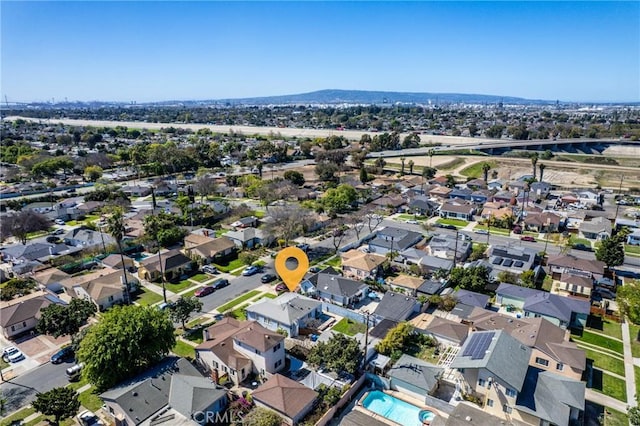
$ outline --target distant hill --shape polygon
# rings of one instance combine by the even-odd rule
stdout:
[[[467,103],[480,104],[487,103],[524,104],[550,104],[556,101],[534,100],[516,97],[474,94],[444,93],[385,92],[387,91],[343,90],[329,89],[306,93],[276,96],[229,99],[219,99],[215,102],[222,102],[234,105],[245,104],[263,105],[268,104],[338,104],[342,103],[361,104],[392,104],[396,103],[435,104]]]

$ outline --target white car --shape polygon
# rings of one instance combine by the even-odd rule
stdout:
[[[15,363],[20,361],[24,359],[25,357],[23,353],[20,350],[13,346],[11,346],[3,349],[3,357],[4,357],[10,362]]]
[[[412,224],[416,225],[420,223],[416,220],[407,220],[406,223],[408,224]]]
[[[484,235],[488,234],[488,230],[478,229],[480,230],[477,230],[473,231],[477,234],[484,234]]]
[[[81,425],[86,426],[103,426],[104,424],[97,415],[92,412],[88,410],[84,410],[86,411],[81,412],[77,417]]]
[[[65,221],[61,219],[55,219],[54,222],[55,224],[60,225],[65,225]]]

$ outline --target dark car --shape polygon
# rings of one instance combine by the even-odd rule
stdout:
[[[593,251],[592,247],[586,245],[581,243],[580,243],[573,245],[573,248],[577,250],[588,251],[590,252]]]
[[[251,276],[261,271],[261,267],[256,265],[253,265],[246,268],[242,271],[242,275],[245,276]]]
[[[194,294],[197,297],[203,297],[210,294],[214,292],[216,290],[211,286],[205,286],[207,287],[202,287],[196,290]]]
[[[276,292],[282,292],[287,290],[287,286],[283,283],[279,283],[275,288]]]
[[[209,286],[214,290],[217,290],[225,287],[229,285],[230,284],[229,280],[225,279],[221,279],[217,280]]]
[[[59,237],[55,236],[51,235],[53,236],[50,236],[46,237],[46,242],[53,244],[57,244],[61,242],[61,240]]]
[[[74,352],[72,347],[70,346],[66,346],[68,347],[63,348],[54,354],[52,355],[50,360],[52,364],[58,364],[68,359],[70,359],[74,356]]]
[[[274,281],[276,278],[276,276],[272,274],[266,274],[261,277],[261,282],[264,283],[268,283]]]
[[[521,239],[521,241],[532,242],[536,242],[535,238],[531,236],[523,236],[519,239]]]

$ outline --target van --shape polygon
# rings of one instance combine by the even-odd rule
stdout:
[[[84,366],[84,363],[80,363],[66,369],[66,373],[69,381],[76,381],[80,379],[81,372]]]

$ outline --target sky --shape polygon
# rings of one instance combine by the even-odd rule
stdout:
[[[16,101],[77,100],[129,101],[200,100],[294,94],[326,89],[481,94],[579,102],[640,102],[640,2],[586,2],[432,1],[232,2],[202,1],[187,2],[1,1],[1,28],[0,79],[2,100]]]

